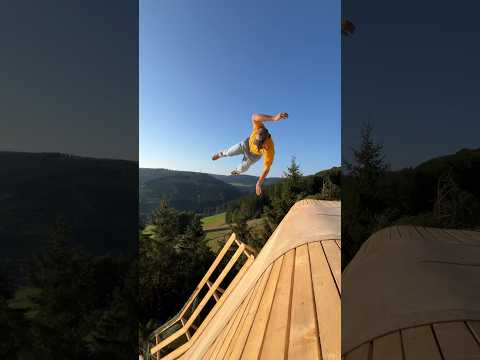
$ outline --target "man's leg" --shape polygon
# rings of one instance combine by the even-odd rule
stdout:
[[[213,154],[212,160],[216,160],[222,157],[230,156],[234,156],[243,154],[243,145],[242,143],[238,143],[227,149],[221,151],[214,155]]]
[[[259,158],[251,159],[253,158],[244,157],[243,161],[242,162],[236,169],[231,172],[231,175],[239,175],[242,173],[246,172],[250,167],[252,165],[259,160]]]

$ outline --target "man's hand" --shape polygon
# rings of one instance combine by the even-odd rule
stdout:
[[[262,183],[259,181],[257,181],[256,186],[256,192],[257,196],[260,196],[262,193]]]
[[[265,179],[269,172],[270,168],[271,167],[265,167],[261,175],[258,179],[256,185],[256,192],[257,196],[260,196],[262,193],[262,186]]]
[[[288,118],[288,113],[284,112],[280,112],[275,115],[274,115],[272,120],[275,121],[280,121],[280,120]]]

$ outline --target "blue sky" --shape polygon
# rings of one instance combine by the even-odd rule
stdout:
[[[250,116],[252,112],[273,114],[282,111],[290,113],[289,119],[275,123],[267,123],[275,144],[276,156],[271,171],[271,176],[280,176],[287,167],[292,156],[296,156],[303,172],[309,174],[340,164],[340,2],[336,0],[296,1],[219,1],[140,0],[140,105],[139,149],[140,166],[227,174],[241,161],[241,157],[226,158],[213,162],[210,156],[219,150],[239,142],[248,136],[251,130]],[[259,175],[263,166],[257,162],[246,174]]]

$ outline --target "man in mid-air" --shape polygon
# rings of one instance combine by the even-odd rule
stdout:
[[[279,121],[288,118],[288,114],[284,112],[280,112],[275,115],[253,114],[251,119],[253,129],[251,135],[243,141],[225,150],[223,150],[213,155],[212,160],[217,160],[222,157],[230,156],[243,155],[243,159],[241,164],[236,169],[231,172],[231,175],[239,175],[249,169],[251,165],[259,160],[263,155],[264,163],[264,167],[261,175],[256,184],[256,193],[259,197],[262,192],[262,186],[273,162],[275,153],[274,146],[271,136],[267,129],[263,123],[267,121]]]

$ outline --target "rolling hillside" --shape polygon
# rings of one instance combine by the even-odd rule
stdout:
[[[166,170],[164,169],[140,169],[140,182],[139,186],[140,214],[142,218],[147,218],[155,208],[157,208],[162,200],[166,200],[170,206],[178,210],[194,211],[200,213],[216,211],[217,207],[222,206],[226,203],[241,196],[243,192],[237,188],[213,177],[208,174],[191,172]]]
[[[232,176],[228,175],[209,174],[217,179],[232,185],[243,191],[249,192],[253,192],[255,190],[255,186],[258,179],[257,176],[246,175]],[[276,177],[268,177],[265,179],[264,186],[267,186],[278,182],[282,180],[282,178]]]
[[[2,242],[2,255],[11,256],[25,256],[43,249],[50,236],[51,231],[59,219],[69,227],[76,243],[81,245],[88,251],[96,254],[113,253],[135,253],[136,247],[138,208],[138,163],[130,161],[87,158],[55,153],[0,152],[0,197],[1,201],[0,212],[0,238]]]
[[[254,191],[257,177],[248,175],[233,176],[229,176],[183,171],[179,171],[164,169],[157,169],[141,168],[139,172],[140,215],[145,220],[153,210],[158,207],[162,199],[167,200],[169,205],[179,210],[186,210],[201,213],[213,213],[218,212],[223,208],[226,203],[239,198]],[[272,178],[266,180],[265,186],[280,181],[282,178]]]

